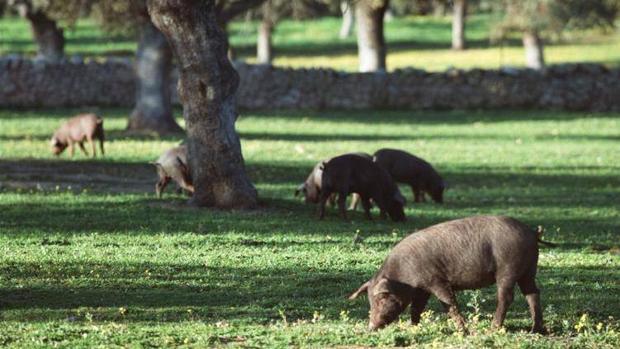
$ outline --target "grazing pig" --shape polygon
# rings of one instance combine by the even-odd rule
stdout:
[[[184,144],[170,149],[164,152],[156,161],[151,163],[156,166],[159,179],[156,185],[156,191],[157,197],[161,197],[163,191],[171,179],[175,181],[180,187],[190,193],[194,193],[194,187],[192,182],[191,175],[187,160],[187,148]]]
[[[405,183],[411,186],[415,202],[425,201],[425,192],[429,194],[434,201],[438,203],[443,203],[443,193],[445,189],[445,183],[443,179],[429,163],[424,160],[404,151],[392,149],[381,149],[374,153],[373,161],[374,161],[389,172],[392,177],[396,182]]]
[[[395,183],[387,172],[367,158],[352,154],[346,154],[331,159],[323,165],[323,171],[321,179],[322,187],[320,195],[320,219],[324,218],[326,201],[332,193],[337,193],[339,210],[343,219],[347,220],[345,205],[346,198],[349,193],[355,193],[359,194],[366,217],[372,219],[370,215],[371,198],[381,211],[381,216],[385,216],[386,211],[394,221],[401,221],[406,220],[403,209],[405,200]]]
[[[296,189],[294,195],[297,196],[301,193],[303,193],[306,203],[318,203],[321,190],[322,164],[328,160],[316,164],[304,183],[300,184]],[[354,193],[350,209],[354,210],[360,198]],[[372,160],[372,155],[362,152],[351,153],[349,154],[360,156]],[[330,196],[329,201],[331,205],[335,205],[336,198],[336,194]]]
[[[510,217],[494,216],[475,216],[442,223],[407,236],[394,247],[377,273],[348,298],[353,299],[363,292],[367,292],[370,305],[369,329],[373,330],[391,323],[411,304],[411,322],[417,324],[431,294],[437,297],[461,330],[465,330],[464,321],[457,308],[455,292],[466,289],[477,289],[497,283],[497,306],[493,322],[493,327],[501,327],[508,307],[513,299],[513,289],[516,283],[526,297],[533,323],[532,332],[544,332],[539,294],[535,281],[538,257],[538,242],[549,244],[540,240],[540,236],[522,223]]]
[[[92,156],[96,157],[96,148],[93,140],[98,138],[100,147],[101,155],[104,155],[104,140],[103,119],[92,113],[90,114],[81,114],[69,119],[58,128],[54,133],[51,140],[52,151],[54,155],[59,156],[68,146],[71,158],[74,154],[74,145],[76,142],[84,153],[88,157],[88,153],[83,144],[84,140],[88,141],[92,150]]]

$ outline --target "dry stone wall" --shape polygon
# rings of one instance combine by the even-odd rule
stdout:
[[[432,73],[414,69],[399,70],[389,73],[348,73],[327,69],[287,69],[238,63],[236,67],[242,80],[238,93],[238,104],[243,109],[494,109],[504,108],[600,111],[620,111],[620,69],[609,69],[601,65],[577,64],[553,66],[542,72],[524,69],[480,70],[450,70],[440,73]],[[77,57],[57,64],[15,57],[0,58],[0,107],[82,107],[87,106],[130,107],[134,104],[135,86],[132,63],[130,59],[108,59],[104,61],[83,61]],[[178,104],[175,78],[172,87],[174,102]]]

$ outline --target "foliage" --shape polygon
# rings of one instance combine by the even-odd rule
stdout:
[[[0,166],[3,186],[0,192],[0,342],[3,347],[220,346],[278,347],[374,346],[583,348],[620,346],[620,308],[616,299],[620,289],[620,266],[616,200],[620,193],[619,154],[616,149],[620,127],[620,115],[524,111],[448,112],[347,111],[242,113],[238,123],[248,170],[259,190],[263,207],[253,212],[229,212],[183,208],[185,198],[169,190],[163,200],[154,199],[155,170],[146,163],[180,140],[172,138],[137,138],[124,135],[127,109],[102,109],[108,138],[106,158],[91,160],[84,157],[53,159],[48,150],[48,137],[60,121],[78,110],[0,111]],[[490,320],[495,304],[495,288],[459,293],[459,302],[473,334],[460,336],[434,299],[419,326],[410,327],[404,314],[400,322],[375,333],[366,332],[368,304],[363,300],[349,302],[343,297],[374,273],[392,246],[407,233],[444,220],[481,213],[512,214],[532,226],[543,225],[546,239],[560,244],[557,248],[542,248],[538,277],[549,336],[526,334],[530,322],[524,298],[517,289],[504,331],[490,331]],[[318,160],[346,151],[373,151],[381,147],[405,148],[431,161],[451,184],[444,205],[408,203],[409,222],[365,221],[360,211],[351,215],[353,223],[343,223],[331,208],[325,221],[317,222],[315,208],[293,198],[293,190]],[[410,199],[411,191],[402,186],[403,193]]]
[[[496,27],[497,35],[501,37],[507,32],[516,31],[548,32],[559,33],[568,28],[577,28],[581,29],[597,27],[604,28],[612,27],[620,9],[620,1],[615,0],[501,0],[496,2],[495,7],[496,14],[502,14],[501,20]]]

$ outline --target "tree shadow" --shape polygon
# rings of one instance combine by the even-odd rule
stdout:
[[[11,262],[0,266],[3,275],[18,277],[25,286],[6,286],[0,289],[0,297],[4,320],[35,321],[66,320],[70,321],[179,322],[190,320],[212,321],[250,319],[254,322],[265,324],[286,316],[287,320],[310,319],[318,309],[326,318],[337,319],[344,308],[352,319],[367,320],[368,305],[364,298],[353,303],[345,297],[373,274],[354,266],[343,270],[331,267],[316,268],[299,266],[283,267],[276,266],[258,267],[239,266],[227,267],[191,264],[160,263],[131,263],[57,262],[42,268],[38,262]],[[608,281],[620,280],[620,271],[610,267],[555,267],[539,269],[538,282],[543,294],[543,304],[553,304],[559,313],[589,313],[595,320],[607,320],[608,316],[619,317],[620,308],[607,306],[616,302],[614,290],[610,290],[608,286],[597,288],[591,286],[603,278]],[[521,318],[529,320],[523,296],[516,290],[516,298],[509,310],[508,322]],[[495,306],[494,298],[495,287],[483,288],[484,297],[492,301],[481,304],[482,313],[492,313]],[[458,296],[463,312],[467,313],[468,295],[462,292]],[[436,312],[443,312],[442,308],[434,299],[428,307]],[[42,272],[46,277],[46,285],[39,282]],[[82,286],[67,286],[73,282]],[[569,281],[571,288],[564,286]]]

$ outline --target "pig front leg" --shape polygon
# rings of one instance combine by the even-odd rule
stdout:
[[[325,206],[328,199],[331,193],[327,193],[327,191],[323,190],[321,193],[319,200],[319,219],[321,220],[324,218],[325,214]]]
[[[96,147],[93,141],[92,137],[88,136],[87,139],[92,150],[92,157],[95,158],[96,156]]]
[[[338,195],[338,199],[337,201],[341,217],[346,221],[348,221],[347,213],[346,212],[346,203],[347,193],[345,192],[340,192]]]
[[[451,288],[447,285],[435,285],[431,290],[434,295],[439,299],[443,306],[447,311],[449,315],[455,323],[459,331],[466,333],[465,321],[463,317],[460,313],[458,309],[458,305],[454,294]]]
[[[422,289],[414,289],[412,297],[411,309],[411,321],[412,325],[416,325],[419,323],[421,314],[426,306],[428,301],[430,297],[430,293],[427,292]]]
[[[156,194],[158,198],[161,198],[162,193],[165,188],[169,182],[171,178],[166,176],[162,176],[156,184]]]
[[[74,146],[72,141],[69,141],[68,143],[69,153],[71,158],[73,158],[74,154]]]

